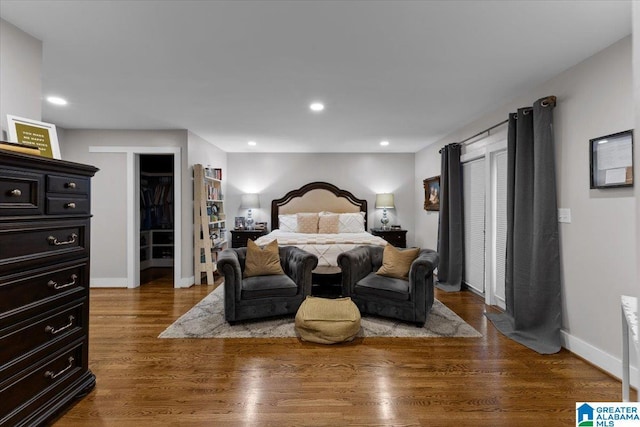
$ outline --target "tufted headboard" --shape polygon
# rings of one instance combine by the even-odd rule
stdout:
[[[271,230],[279,228],[279,215],[307,212],[316,212],[327,211],[335,213],[352,213],[363,212],[365,231],[367,228],[367,200],[356,198],[351,192],[340,189],[332,184],[324,182],[313,182],[303,186],[298,189],[289,191],[286,195],[281,198],[273,200],[271,204]]]

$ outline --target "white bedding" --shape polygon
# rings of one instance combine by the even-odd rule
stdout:
[[[361,245],[371,245],[384,246],[388,243],[383,239],[366,232],[352,233],[328,234],[307,234],[303,233],[287,232],[277,229],[266,235],[260,237],[254,242],[261,246],[265,245],[277,239],[279,246],[296,246],[304,250],[317,256],[319,260],[318,266],[337,266],[337,256],[341,253]]]

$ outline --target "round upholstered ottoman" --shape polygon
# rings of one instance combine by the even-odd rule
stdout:
[[[295,319],[295,327],[302,340],[325,344],[333,344],[352,340],[359,333],[361,317],[358,308],[349,297],[332,299],[308,296],[298,309]]]

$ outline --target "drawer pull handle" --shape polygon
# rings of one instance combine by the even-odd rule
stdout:
[[[44,375],[46,378],[50,378],[52,381],[69,370],[73,368],[73,364],[75,360],[73,356],[68,357],[68,366],[63,369],[57,373],[55,373],[51,371],[46,371]]]
[[[70,209],[74,209],[76,208],[76,204],[74,202],[70,202],[66,204],[65,203],[65,207]]]
[[[66,184],[66,187],[70,189],[75,189],[77,188],[77,184],[74,182],[70,182]]]
[[[71,277],[71,282],[64,284],[61,285],[56,282],[52,280],[51,280],[46,284],[50,287],[56,290],[58,290],[62,289],[76,285],[76,281],[78,277],[76,274],[72,274]]]
[[[14,189],[10,191],[9,194],[14,197],[19,197],[23,194],[22,193],[20,189]]]
[[[70,237],[70,240],[59,242],[57,238],[53,236],[49,236],[47,239],[50,245],[57,246],[67,245],[75,243],[77,240],[78,236],[76,233],[72,233]]]
[[[55,335],[68,329],[72,327],[74,323],[75,318],[73,315],[69,315],[68,320],[69,318],[69,323],[64,326],[57,329],[56,329],[52,326],[46,326],[45,331],[46,333],[50,333],[51,335]]]

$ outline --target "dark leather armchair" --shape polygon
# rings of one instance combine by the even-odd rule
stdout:
[[[399,279],[377,275],[376,272],[382,265],[384,247],[376,246],[361,246],[338,255],[338,263],[342,270],[342,279],[343,293],[351,297],[362,313],[377,315],[414,323],[419,326],[423,326],[434,301],[434,287],[433,270],[438,266],[439,256],[435,251],[428,249],[421,250],[417,258],[412,262],[407,280]]]
[[[311,294],[312,278],[312,270],[317,266],[318,260],[316,256],[296,247],[278,247],[281,266],[285,274],[248,277],[243,277],[247,247],[225,249],[220,253],[217,263],[218,270],[224,275],[224,295],[225,319],[230,323],[245,320],[263,318],[281,315],[295,314],[306,296]]]

